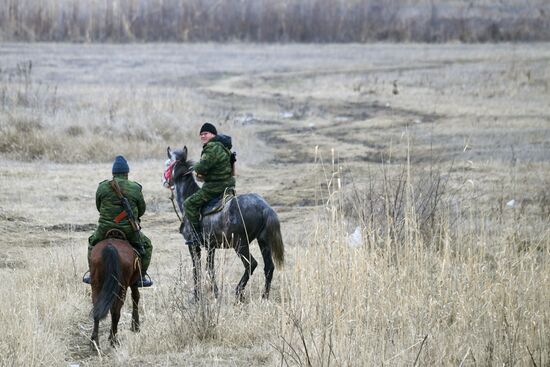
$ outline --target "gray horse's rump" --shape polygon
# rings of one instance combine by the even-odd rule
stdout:
[[[222,211],[205,216],[202,221],[203,228],[211,244],[218,248],[236,247],[244,241],[250,242],[256,238],[265,225],[268,216],[275,214],[264,199],[260,195],[253,193],[238,196],[225,205]]]

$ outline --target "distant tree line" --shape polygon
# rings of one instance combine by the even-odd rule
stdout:
[[[368,42],[372,41],[421,42],[443,42],[456,40],[466,42],[511,41],[550,41],[550,1],[540,0],[470,0],[437,1],[433,0],[0,0],[0,41],[130,42],[172,41],[177,42],[228,41],[263,42]]]

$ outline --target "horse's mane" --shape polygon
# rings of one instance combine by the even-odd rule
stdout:
[[[186,154],[183,149],[176,149],[171,151],[172,156],[176,159],[174,160],[182,161],[187,167],[192,166],[194,163],[195,162],[191,160],[187,160],[187,157],[185,157],[185,160],[182,160],[182,157],[186,156]]]
[[[194,164],[194,160],[188,160],[184,159],[186,154],[182,149],[178,149],[173,151],[172,152],[173,156],[179,163],[175,166],[173,175],[173,179],[176,184],[176,187],[180,195],[178,195],[178,204],[180,205],[180,209],[182,209],[182,203],[179,203],[181,197],[187,197],[191,194],[197,191],[199,187],[194,178],[193,174],[184,175],[193,169]],[[179,189],[177,183],[177,182],[185,183]]]
[[[174,173],[174,179],[175,179],[180,175],[186,172],[191,169],[193,169],[193,167],[195,163],[193,160],[187,160],[185,156],[187,154],[181,149],[177,149],[172,151],[172,155],[174,159],[180,162],[176,168],[177,171],[181,171],[180,167],[185,168],[185,172],[178,172],[177,176],[175,171]],[[185,159],[182,158],[185,157]]]

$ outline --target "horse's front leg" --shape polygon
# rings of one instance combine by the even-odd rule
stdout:
[[[190,244],[188,247],[192,258],[193,266],[193,270],[194,292],[194,301],[198,301],[200,298],[201,273],[201,250],[199,245]]]
[[[140,299],[140,295],[138,287],[131,287],[132,305],[133,305],[132,312],[132,318],[131,331],[135,332],[139,332],[140,328],[138,305]]]
[[[214,263],[215,261],[215,248],[213,247],[209,247],[208,249],[207,260],[207,269],[209,277],[209,278],[212,288],[215,297],[218,298],[218,288],[215,277]]]

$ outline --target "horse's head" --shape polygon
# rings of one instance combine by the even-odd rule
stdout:
[[[167,147],[167,154],[168,158],[172,161],[181,161],[186,162],[187,160],[188,151],[186,146],[184,146],[183,149],[179,149],[173,150],[169,147]]]
[[[183,176],[191,174],[193,170],[193,163],[187,160],[188,151],[185,145],[183,149],[170,150],[172,149],[169,146],[167,149],[167,154],[169,159],[165,162],[165,170],[163,176],[163,185],[168,188],[174,187],[174,181]]]

